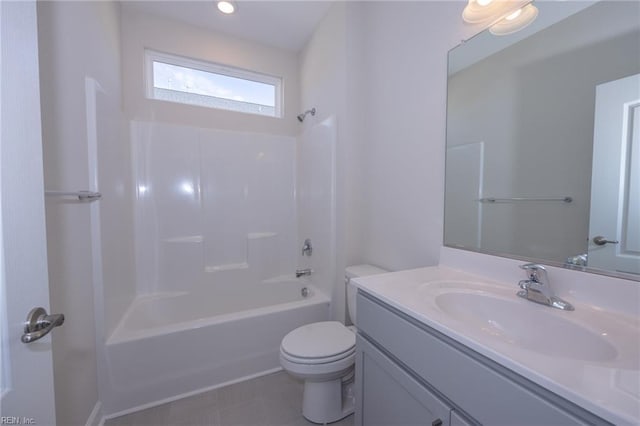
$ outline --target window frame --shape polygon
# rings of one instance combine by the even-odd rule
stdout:
[[[196,59],[149,49],[145,49],[144,53],[145,79],[145,95],[147,99],[181,104],[209,108],[273,118],[283,118],[283,78],[248,70],[203,60]],[[257,113],[191,103],[186,103],[158,98],[154,96],[154,62],[159,62],[167,64],[225,76],[274,86],[274,115]],[[209,96],[212,98],[218,98],[214,96]],[[190,92],[181,92],[188,94]]]

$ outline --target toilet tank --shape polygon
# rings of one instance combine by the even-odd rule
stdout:
[[[346,267],[345,272],[346,295],[347,303],[347,309],[349,317],[354,325],[356,325],[356,298],[357,288],[353,285],[350,282],[352,278],[362,277],[384,273],[389,272],[374,265],[364,264],[359,265],[354,265]]]

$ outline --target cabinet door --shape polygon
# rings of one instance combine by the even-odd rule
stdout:
[[[450,426],[469,426],[473,425],[469,422],[463,417],[458,413],[455,410],[451,410],[450,415],[451,416],[450,421]]]
[[[358,383],[358,410],[356,423],[368,426],[449,426],[449,419],[450,407],[418,382],[407,372],[358,335],[357,343],[359,370],[356,376]]]

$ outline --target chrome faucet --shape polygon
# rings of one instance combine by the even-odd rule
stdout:
[[[571,311],[575,309],[571,304],[553,295],[545,269],[542,265],[531,263],[519,266],[527,273],[528,279],[519,281],[519,286],[522,290],[517,293],[517,295],[528,300],[545,305],[563,310]]]
[[[312,254],[313,248],[312,250],[311,240],[308,238],[304,240],[304,241],[302,249],[302,255],[305,256],[311,256]]]
[[[303,276],[309,276],[311,275],[313,271],[309,268],[305,269],[297,269],[295,274],[297,279]]]

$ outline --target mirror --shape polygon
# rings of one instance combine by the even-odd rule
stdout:
[[[539,12],[537,20],[522,31],[506,36],[494,36],[487,30],[453,49],[449,55],[446,155],[444,245],[453,247],[640,280],[640,3],[633,1],[604,1],[600,2],[536,2]]]

